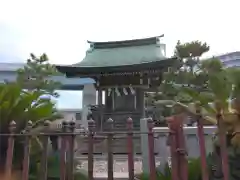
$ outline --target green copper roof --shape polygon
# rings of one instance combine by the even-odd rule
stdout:
[[[95,67],[118,66],[129,65],[145,63],[161,60],[166,59],[160,52],[160,48],[155,45],[147,45],[149,46],[130,47],[124,48],[104,49],[100,49],[92,50],[92,52],[88,52],[86,56],[83,60],[83,61],[75,65],[79,66],[84,67],[90,67],[88,66]]]
[[[133,40],[114,42],[89,42],[91,47],[87,52],[85,58],[81,62],[74,65],[80,67],[104,67],[119,66],[132,65],[153,62],[160,61],[166,59],[162,52],[162,48],[159,42],[158,36],[153,38],[150,38],[137,40]]]
[[[172,66],[176,61],[176,57],[168,58],[164,57],[165,45],[159,43],[159,37],[153,37],[151,38],[139,39],[122,41],[108,42],[90,42],[90,48],[87,52],[85,58],[79,63],[73,65],[67,66],[56,66],[57,69],[62,73],[66,74],[67,77],[95,77],[109,75],[120,75],[128,73],[140,73],[147,71],[147,73],[155,73],[161,71],[167,67]]]

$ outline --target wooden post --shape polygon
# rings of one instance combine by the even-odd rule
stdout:
[[[94,128],[95,124],[94,119],[93,121],[92,119],[88,121],[88,131],[89,129],[88,136],[88,178],[89,180],[93,180],[94,179],[93,176],[94,161],[93,157],[94,149]]]
[[[226,137],[226,133],[223,123],[223,119],[220,108],[218,109],[217,107],[217,114],[216,118],[218,123],[218,135],[220,143],[220,150],[222,162],[222,171],[224,176],[224,180],[229,180],[229,168],[228,157],[227,148]]]
[[[29,133],[32,127],[32,121],[28,121],[25,134],[26,135],[25,137],[24,152],[23,166],[22,179],[23,180],[28,180],[29,178],[29,163],[30,157],[29,159],[30,151],[30,141],[31,137],[30,137]]]
[[[100,129],[102,132],[103,128],[103,113],[102,100],[103,100],[102,97],[102,90],[100,87],[98,90],[98,106],[100,111],[99,118],[98,127],[100,124]]]
[[[197,128],[198,126],[197,130],[199,141],[200,153],[201,163],[202,169],[201,167],[202,173],[202,180],[208,180],[209,178],[207,167],[206,152],[205,141],[204,137],[203,122],[201,111],[201,108],[199,104],[196,104],[197,123]]]
[[[187,152],[186,147],[185,136],[183,130],[183,117],[180,115],[176,115],[175,117],[175,121],[178,122],[177,137],[177,149],[179,161],[179,173],[181,180],[188,180],[188,167]]]
[[[108,155],[108,180],[113,180],[113,131],[112,133],[113,127],[113,121],[110,117],[107,122],[109,127],[109,130],[107,139]]]
[[[150,179],[152,180],[156,180],[156,167],[155,162],[154,145],[154,139],[153,128],[154,126],[153,121],[150,117],[148,120],[148,141],[149,155],[149,159],[150,175]]]
[[[74,121],[70,121],[72,122],[69,122],[69,126],[70,134],[68,138],[69,139],[69,143],[68,156],[67,155],[68,159],[68,170],[67,174],[68,180],[74,180],[74,153],[75,155],[74,151],[75,139],[75,133],[74,135],[75,131],[76,125]]]
[[[134,180],[134,157],[133,150],[134,152],[133,145],[133,120],[130,118],[128,118],[127,121],[127,130],[128,128],[127,141],[128,157],[128,168],[129,176],[129,180]]]
[[[171,117],[166,121],[168,121],[168,125],[170,130],[168,140],[167,139],[169,146],[170,144],[171,161],[171,166],[172,180],[178,180],[179,178],[178,162],[179,160],[178,161],[177,148],[177,138],[176,136],[177,134],[174,123],[174,119],[175,118]]]
[[[14,146],[14,135],[13,135],[16,128],[16,124],[15,121],[13,121],[9,124],[9,128],[10,136],[8,138],[8,143],[7,156],[5,170],[6,174],[5,172],[5,180],[10,180],[11,178],[12,162],[13,158]]]
[[[67,123],[68,122],[64,121],[62,123],[62,129],[61,142],[60,157],[60,180],[65,180],[66,176],[66,134]]]
[[[48,169],[47,166],[48,162],[47,164],[48,148],[48,143],[49,145],[48,138],[49,140],[48,135],[44,134],[39,138],[41,138],[43,147],[42,151],[40,167],[39,178],[39,180],[47,180]],[[45,121],[44,124],[44,131],[47,132],[48,132],[50,123],[50,121]]]

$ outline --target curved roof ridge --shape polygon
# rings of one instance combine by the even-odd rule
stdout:
[[[122,47],[137,46],[146,45],[155,44],[157,43],[157,39],[161,37],[164,37],[164,34],[161,34],[163,35],[151,37],[138,39],[124,40],[115,41],[97,42],[91,41],[87,41],[92,47],[92,48],[96,49],[113,48]]]

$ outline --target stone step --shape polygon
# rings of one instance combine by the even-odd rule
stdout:
[[[114,172],[114,180],[128,180],[128,173],[126,172]],[[94,173],[94,180],[107,180],[108,174],[107,172],[103,172],[99,173]],[[82,173],[83,174],[87,177],[88,177],[88,172],[86,170],[80,169],[82,170],[77,170],[77,171]]]
[[[129,180],[129,178],[127,177],[121,177],[123,178],[118,177],[114,177],[114,180]],[[106,177],[95,177],[94,180],[108,180],[108,178]]]
[[[113,177],[114,175],[114,180],[125,180],[129,179],[128,177],[128,173],[126,172],[117,172],[119,173],[115,172],[114,173]],[[103,180],[107,180],[108,178],[107,176],[109,175],[106,173],[97,173],[94,175],[94,179]]]

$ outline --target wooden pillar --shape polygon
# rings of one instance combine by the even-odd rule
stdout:
[[[141,113],[141,118],[145,118],[145,97],[144,90],[143,88],[139,88],[139,105]],[[143,85],[144,83],[144,78],[142,73],[140,73],[140,85]]]
[[[100,130],[102,130],[103,126],[102,128],[103,124],[103,121],[102,123],[103,119],[103,115],[102,100],[102,90],[100,87],[98,90],[98,104],[100,109],[98,110],[100,110],[99,119]]]
[[[98,92],[98,105],[102,105],[102,91],[99,87]]]

